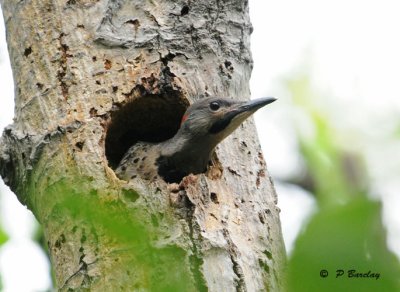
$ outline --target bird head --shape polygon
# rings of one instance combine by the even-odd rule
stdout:
[[[274,102],[277,99],[272,97],[258,99],[247,101],[238,101],[225,98],[217,98],[214,97],[201,100],[191,105],[182,117],[181,128],[180,130],[199,137],[211,137],[217,144],[233,132],[239,125],[260,108],[270,103]]]
[[[256,111],[262,107],[277,100],[271,97],[269,98],[262,98],[249,101],[239,101],[223,98],[208,98],[200,100],[192,104],[187,110],[182,118],[181,126],[175,136],[161,144],[161,153],[158,162],[159,168],[158,173],[167,181],[180,181],[182,177],[190,173],[197,174],[205,171],[213,150],[221,141],[229,135],[244,121]]]

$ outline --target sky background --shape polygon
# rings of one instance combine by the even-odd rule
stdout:
[[[293,0],[270,1],[252,0],[250,6],[253,26],[252,45],[254,67],[251,83],[252,98],[275,95],[279,100],[274,106],[255,115],[260,138],[269,171],[274,179],[279,197],[283,233],[288,251],[292,249],[294,241],[304,222],[316,207],[313,197],[299,187],[284,182],[302,171],[302,163],[294,133],[297,112],[291,106],[293,98],[285,85],[287,80],[303,73],[308,74],[313,89],[323,97],[317,105],[326,115],[333,126],[342,133],[343,141],[337,141],[348,149],[362,153],[368,170],[368,180],[371,186],[370,196],[383,201],[383,219],[388,231],[388,246],[400,257],[400,218],[397,214],[399,209],[400,171],[400,142],[389,135],[399,127],[400,105],[399,75],[400,61],[400,2],[396,0],[367,1],[353,0],[322,1],[314,0],[297,1]],[[0,182],[1,204],[1,223],[11,238],[0,250],[0,271],[5,291],[42,291],[50,287],[49,264],[40,248],[30,239],[35,225],[31,213],[18,203],[15,196]],[[0,27],[0,129],[13,121],[13,85],[10,66],[6,50],[4,26],[2,21]],[[301,127],[306,132],[309,126],[305,118]]]

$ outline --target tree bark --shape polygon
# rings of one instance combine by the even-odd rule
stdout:
[[[180,118],[189,103],[206,96],[226,96],[238,99],[248,99],[252,62],[249,45],[251,30],[247,1],[233,0],[181,1],[75,0],[53,1],[45,0],[19,1],[1,0],[15,85],[15,122],[4,130],[0,146],[0,169],[2,177],[25,205],[32,211],[43,226],[59,290],[90,288],[96,291],[181,289],[187,291],[282,291],[285,255],[280,226],[277,198],[260,149],[253,120],[249,120],[218,146],[207,173],[185,177],[179,186],[169,185],[162,181],[151,182],[134,180],[129,183],[119,180],[112,171],[128,147],[139,140],[157,142],[173,136],[179,126]]]

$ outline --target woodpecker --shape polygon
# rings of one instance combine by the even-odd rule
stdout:
[[[169,183],[179,183],[183,177],[192,174],[198,174],[206,171],[208,163],[215,147],[224,139],[234,131],[239,125],[260,108],[277,100],[273,97],[265,98],[261,98],[249,101],[237,101],[225,98],[217,98],[213,97],[200,100],[194,103],[187,109],[182,118],[180,127],[177,133],[170,139],[157,144],[146,142],[138,142],[131,147],[125,154],[115,172],[119,178],[128,181],[137,178],[153,181],[160,177]]]

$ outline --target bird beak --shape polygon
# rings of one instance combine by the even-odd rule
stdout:
[[[268,97],[266,98],[261,98],[249,101],[235,105],[227,112],[226,117],[228,119],[232,120],[236,120],[240,123],[242,122],[258,110],[264,106],[273,102],[277,99],[273,97]]]
[[[238,103],[234,105],[217,121],[213,124],[209,131],[214,134],[219,133],[227,128],[231,128],[231,132],[256,111],[262,107],[275,101],[277,99],[273,97],[269,97],[267,98],[261,98],[241,103]],[[227,133],[229,134],[229,130]]]
[[[251,100],[240,105],[239,106],[236,110],[235,108],[234,111],[238,114],[245,112],[249,112],[251,114],[268,104],[269,104],[277,100],[276,98],[272,97],[268,97],[264,98],[258,98],[260,99]]]

